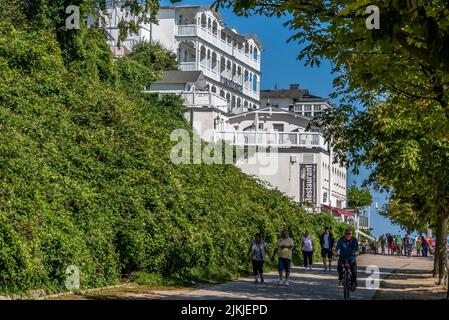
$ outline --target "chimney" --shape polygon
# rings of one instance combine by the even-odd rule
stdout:
[[[293,90],[299,90],[299,84],[290,84],[290,89]]]

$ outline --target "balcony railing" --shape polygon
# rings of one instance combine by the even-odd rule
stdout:
[[[326,149],[327,147],[323,137],[318,133],[283,132],[253,131],[215,131],[214,136],[215,141],[224,140],[239,146],[251,146],[274,147],[280,148],[297,147],[304,147],[308,148],[315,147]]]
[[[197,91],[195,92],[183,92],[181,95],[184,101],[185,105],[189,107],[196,106],[209,106],[218,108],[224,110],[222,111],[227,111],[228,105],[227,100],[219,95],[212,92],[201,92]]]
[[[359,216],[359,227],[363,227],[366,228],[370,227],[369,225],[369,221],[368,217],[363,216]]]
[[[243,51],[233,46],[232,44],[228,43],[219,37],[218,34],[213,33],[207,29],[197,25],[177,25],[177,36],[186,36],[190,37],[197,36],[205,40],[209,43],[219,48],[224,51],[230,55],[243,62],[255,69],[259,71],[260,65],[260,60],[256,60],[250,53],[246,53]]]
[[[229,112],[229,104],[225,98],[217,94],[212,92],[200,91],[195,91],[191,92],[189,91],[167,90],[149,90],[143,92],[152,93],[156,93],[160,95],[180,95],[186,107],[214,107],[224,112]]]
[[[179,64],[180,70],[185,71],[195,71],[196,69],[196,62],[182,62],[180,63]]]

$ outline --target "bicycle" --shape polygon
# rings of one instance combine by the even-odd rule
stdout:
[[[349,262],[348,260],[345,260],[344,267],[343,279],[344,283],[343,282],[344,298],[345,300],[349,299],[350,295],[351,283],[351,273],[350,269]]]

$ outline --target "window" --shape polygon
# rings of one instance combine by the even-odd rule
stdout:
[[[312,105],[305,105],[304,108],[305,106],[304,110],[307,111],[312,111]]]
[[[294,111],[297,112],[301,112],[303,108],[302,109],[302,105],[295,105],[294,107]]]
[[[310,117],[311,119],[312,115],[312,112],[305,112],[305,116],[308,117]]]
[[[257,80],[258,82],[257,77],[255,74],[253,77],[253,91],[257,91]]]
[[[321,111],[321,105],[314,105],[314,111]]]
[[[264,123],[259,123],[258,125],[258,129],[261,130],[265,129],[264,128]]]

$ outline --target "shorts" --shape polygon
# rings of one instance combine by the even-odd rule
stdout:
[[[326,258],[326,257],[330,259],[332,258],[333,254],[331,249],[323,248],[322,247],[321,254],[322,258]]]
[[[279,258],[278,265],[278,270],[280,274],[284,269],[286,273],[290,273],[290,270],[291,260],[286,258]]]

